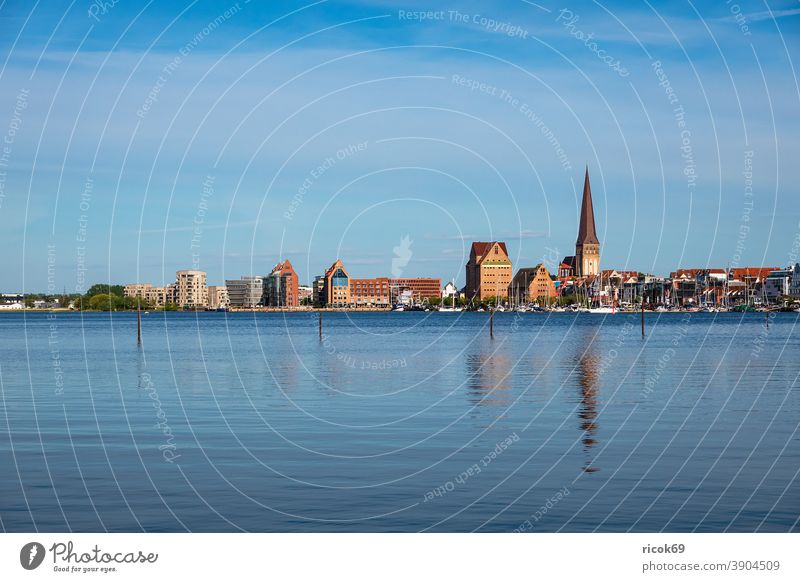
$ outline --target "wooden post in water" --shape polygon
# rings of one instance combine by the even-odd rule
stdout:
[[[140,301],[137,301],[137,345],[141,345],[141,318]]]
[[[490,312],[490,338],[493,339],[493,318],[494,312],[493,308]]]
[[[641,317],[641,327],[642,337],[644,340],[645,334],[645,326],[644,305],[644,293],[642,298]]]
[[[319,339],[322,340],[323,328],[323,313],[320,309],[319,316]]]

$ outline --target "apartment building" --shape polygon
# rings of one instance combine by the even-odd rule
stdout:
[[[273,307],[297,307],[299,303],[298,277],[288,259],[274,267],[270,274],[264,278],[264,304]]]
[[[383,277],[369,279],[350,279],[350,301],[353,306],[358,307],[389,307],[392,303],[392,299],[390,291],[390,279]]]
[[[262,304],[264,292],[264,277],[260,276],[242,276],[239,280],[226,280],[225,285],[228,295],[230,307],[235,308],[251,309]]]
[[[176,302],[179,307],[193,309],[205,309],[208,305],[208,293],[206,285],[206,273],[198,270],[180,270],[176,272]]]
[[[230,301],[227,288],[224,286],[208,286],[208,307],[211,309],[227,309],[230,305]]]
[[[337,259],[326,272],[324,276],[323,287],[324,305],[331,307],[345,307],[350,305],[350,277],[341,260]]]
[[[130,284],[125,286],[123,292],[125,297],[139,298],[151,305],[158,307],[162,307],[168,303],[176,303],[176,285],[172,284],[162,287],[154,287],[152,284],[147,283],[143,284]]]

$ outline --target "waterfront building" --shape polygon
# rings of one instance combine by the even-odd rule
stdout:
[[[564,280],[572,277],[575,275],[574,266],[575,256],[569,256],[564,258],[558,269],[558,278]]]
[[[331,307],[345,307],[350,305],[350,286],[349,282],[350,278],[340,259],[337,259],[325,273],[323,285],[324,305]]]
[[[389,284],[393,301],[402,291],[411,291],[412,297],[415,302],[421,302],[425,299],[439,298],[441,291],[441,280],[437,278],[389,278]]]
[[[163,307],[166,303],[176,303],[176,284],[172,284],[162,287],[155,287],[149,283],[143,284],[133,284],[125,285],[123,291],[124,297],[138,298],[156,307]]]
[[[222,309],[230,307],[230,302],[227,288],[224,286],[208,286],[208,305],[210,309]]]
[[[785,297],[790,295],[792,283],[792,279],[794,267],[788,267],[784,269],[772,270],[765,279],[764,290],[764,297],[769,302],[776,302],[781,297]]]
[[[678,269],[670,274],[672,294],[676,305],[685,306],[695,304],[698,300],[698,292],[697,279],[698,275],[702,273],[702,269]]]
[[[459,293],[458,289],[453,282],[447,282],[444,287],[441,294],[442,299],[451,299],[454,297],[458,297]]]
[[[251,309],[261,304],[263,295],[264,277],[258,276],[243,276],[238,280],[226,280],[225,286],[228,293],[230,307],[238,308]]]
[[[325,283],[325,275],[319,275],[315,277],[312,287],[312,297],[314,305],[319,306],[323,306],[326,304]]]
[[[508,295],[512,302],[516,304],[531,302],[537,302],[541,304],[548,304],[557,296],[556,287],[545,265],[541,263],[534,267],[528,268],[520,268],[513,278],[508,291]]]
[[[587,167],[585,177],[575,255],[565,257],[559,269],[559,277],[568,277],[573,276],[584,277],[596,275],[600,272],[600,244],[596,233],[591,190]]]
[[[494,242],[472,242],[470,257],[466,267],[466,297],[470,300],[483,300],[489,297],[494,297],[498,299],[507,298],[508,288],[512,278],[512,264],[509,258],[505,242],[492,241]]]
[[[771,271],[779,270],[778,266],[772,267],[750,267],[734,268],[729,271],[729,277],[731,281],[736,281],[744,284],[744,293],[743,302],[749,305],[758,304],[764,302],[764,284]]]
[[[275,266],[269,275],[264,278],[264,295],[263,304],[274,307],[297,307],[299,304],[298,277],[288,259]]]
[[[796,263],[792,269],[792,280],[790,286],[790,296],[796,298],[800,298],[800,263]]]
[[[194,309],[205,309],[208,304],[208,299],[206,283],[206,273],[198,270],[178,270],[176,273],[176,302],[179,307]]]
[[[314,292],[314,288],[312,286],[302,285],[298,285],[298,299],[300,304],[302,305],[309,300],[313,303]]]
[[[390,279],[383,277],[369,279],[350,279],[350,304],[356,307],[381,307],[383,308],[391,306]]]
[[[124,286],[123,291],[124,298],[138,298],[145,301],[147,294],[151,292],[153,288],[153,285],[149,283],[143,284],[128,284]]]

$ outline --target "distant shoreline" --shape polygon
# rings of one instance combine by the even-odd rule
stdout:
[[[141,310],[143,315],[168,313],[185,314],[195,314],[222,313],[226,314],[247,313],[361,313],[438,313],[438,310],[421,311],[415,310],[396,312],[388,308],[310,308],[306,309],[296,308],[290,309],[268,308],[260,308],[256,309],[233,309],[226,311],[205,310],[201,311],[179,310],[170,310],[166,311],[158,309],[148,310]],[[0,315],[7,313],[20,314],[18,313],[87,314],[110,313],[125,314],[136,314],[137,310],[117,310],[113,311],[91,310],[76,310],[53,308],[27,308],[25,309],[6,309],[0,310]],[[747,312],[737,311],[703,312],[704,311],[666,310],[662,311],[645,309],[644,312],[650,314],[697,314],[702,313],[707,315],[734,314],[740,315],[744,313],[756,314],[771,313],[798,313],[792,310],[756,311]],[[525,312],[535,315],[571,314],[578,313],[588,315],[584,312],[568,311],[544,311]],[[630,311],[616,311],[618,315],[635,315],[640,314],[642,310],[634,310]],[[457,313],[480,313],[488,315],[490,310],[476,311],[463,310]],[[512,310],[495,311],[496,314],[511,314],[522,313]],[[608,313],[587,313],[591,315],[616,315]]]

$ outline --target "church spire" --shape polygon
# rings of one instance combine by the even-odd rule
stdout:
[[[592,198],[587,165],[584,185],[577,243],[579,245],[588,243],[593,244],[600,244],[596,234]]]

